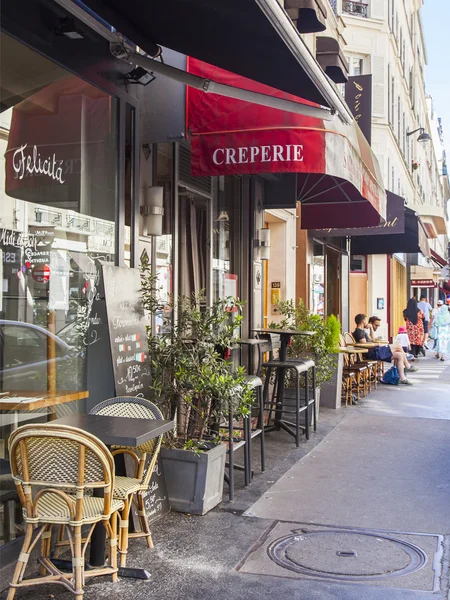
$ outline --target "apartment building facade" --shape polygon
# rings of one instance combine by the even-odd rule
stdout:
[[[427,53],[420,11],[424,0],[367,0],[361,3],[350,0],[336,0],[336,9],[346,43],[344,51],[349,64],[349,76],[371,75],[372,85],[371,144],[380,164],[386,189],[404,199],[407,209],[419,215],[419,232],[423,242],[414,252],[400,243],[388,253],[370,254],[370,243],[366,255],[360,251],[366,247],[359,241],[353,247],[358,249],[351,262],[350,313],[362,312],[379,315],[386,326],[384,334],[393,335],[402,320],[402,311],[410,295],[427,295],[430,300],[437,300],[438,294],[445,294],[445,274],[442,270],[448,262],[448,250],[446,205],[449,197],[441,124],[433,110],[431,98],[426,95],[426,75]]]

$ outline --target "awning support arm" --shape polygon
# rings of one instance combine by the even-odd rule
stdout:
[[[135,66],[139,66],[147,70],[167,77],[180,83],[200,90],[206,93],[213,93],[228,97],[293,113],[309,116],[328,121],[334,119],[334,112],[327,108],[312,106],[243,89],[216,82],[209,79],[205,79],[128,49],[125,45],[118,42],[110,42],[110,51],[115,57]]]

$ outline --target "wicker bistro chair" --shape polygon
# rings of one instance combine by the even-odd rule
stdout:
[[[343,376],[348,383],[350,390],[348,391],[350,403],[354,392],[358,400],[360,400],[361,396],[366,396],[370,390],[370,372],[369,367],[366,363],[356,362],[355,359],[355,355],[346,353],[344,356],[344,363]],[[345,338],[341,334],[339,338],[341,347],[346,348]],[[346,407],[349,401],[346,396]]]
[[[370,387],[374,386],[376,390],[378,381],[382,377],[384,370],[384,362],[381,360],[373,359],[369,359],[363,355],[362,357],[358,357],[358,360],[355,359],[355,363],[356,362],[367,365],[369,370],[370,378]],[[345,332],[343,338],[344,344],[352,346],[352,345],[356,344],[356,340],[352,334],[348,332]]]
[[[9,449],[12,473],[23,509],[25,536],[9,589],[8,600],[13,600],[17,588],[46,583],[58,583],[70,590],[77,600],[82,600],[85,578],[111,574],[113,582],[117,582],[117,512],[123,508],[123,501],[111,497],[114,483],[114,463],[112,455],[101,441],[94,436],[74,427],[50,424],[25,425],[13,432],[9,439]],[[98,522],[103,522],[109,541],[109,566],[85,571],[84,566],[86,549],[95,527]],[[69,539],[72,558],[72,573],[62,573],[50,559],[51,532],[54,525],[65,525]],[[41,539],[41,552],[38,560],[41,566],[41,577],[23,580],[25,571],[31,552]],[[86,488],[96,488],[103,491],[103,497],[86,496]],[[86,540],[82,540],[82,526],[90,525]],[[33,539],[34,527],[40,528],[37,534]]]
[[[135,472],[134,477],[116,476],[115,480],[114,497],[124,502],[124,507],[121,513],[120,520],[119,549],[120,566],[125,568],[129,538],[145,537],[149,548],[153,547],[152,537],[148,522],[148,518],[145,511],[144,494],[148,489],[160,449],[162,440],[162,435],[136,448],[132,447],[113,447],[112,452],[113,456],[124,454],[131,456],[135,464]],[[153,419],[162,420],[163,416],[158,407],[150,401],[139,397],[115,397],[102,402],[91,409],[90,414],[132,418]],[[134,500],[136,505],[141,531],[129,533],[129,515]]]

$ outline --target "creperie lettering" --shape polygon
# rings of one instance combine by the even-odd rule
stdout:
[[[301,162],[304,160],[303,149],[303,145],[271,145],[234,147],[217,148],[213,153],[213,161],[215,165],[219,165],[273,162]]]

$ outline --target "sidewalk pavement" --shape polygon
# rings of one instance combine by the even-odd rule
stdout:
[[[253,483],[244,490],[238,473],[236,500],[231,503],[226,500],[203,518],[172,513],[152,526],[155,549],[147,550],[142,540],[131,540],[127,564],[149,569],[153,575],[149,582],[123,579],[115,586],[106,578],[94,580],[85,587],[85,600],[138,600],[148,598],[178,600],[259,600],[267,598],[293,600],[426,600],[447,598],[450,531],[450,362],[438,362],[429,351],[427,358],[417,360],[419,372],[409,375],[415,386],[380,386],[358,405],[334,411],[321,408],[318,432],[296,449],[292,439],[283,432],[274,432],[266,436],[268,467],[262,475],[256,465]],[[70,598],[70,594],[55,585],[17,591],[16,599]],[[255,444],[254,460],[258,454]]]

